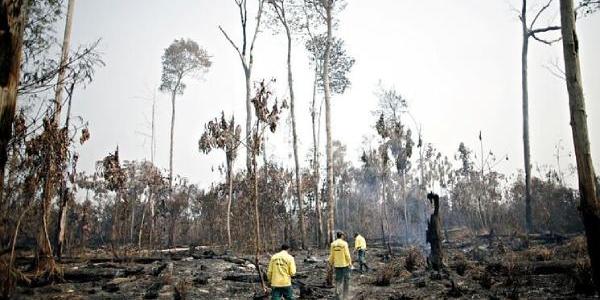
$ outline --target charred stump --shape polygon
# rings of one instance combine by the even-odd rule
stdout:
[[[430,244],[431,248],[431,253],[429,258],[429,262],[435,271],[440,271],[443,267],[443,255],[441,243],[441,230],[439,210],[439,196],[431,192],[427,195],[427,199],[432,203],[434,207],[434,211],[430,218],[426,234],[426,241]]]

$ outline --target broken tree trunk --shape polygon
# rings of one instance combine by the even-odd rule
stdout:
[[[441,227],[439,211],[439,195],[432,193],[428,193],[427,197],[434,206],[434,211],[430,218],[426,234],[426,238],[427,242],[431,245],[431,253],[429,259],[430,263],[434,270],[438,271],[443,268],[443,253],[441,245]]]

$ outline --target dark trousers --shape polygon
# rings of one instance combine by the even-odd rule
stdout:
[[[291,286],[287,286],[289,287],[272,287],[271,298],[273,300],[278,300],[282,299],[282,297],[287,300],[293,300],[293,290]]]
[[[370,270],[366,263],[366,250],[360,249],[359,251],[358,249],[358,253],[359,271],[362,272],[363,270],[363,266],[364,266],[366,271]]]
[[[348,299],[349,293],[350,267],[343,267],[341,268],[335,268],[335,291],[336,299],[341,299],[343,300]],[[341,293],[341,298],[340,296]]]

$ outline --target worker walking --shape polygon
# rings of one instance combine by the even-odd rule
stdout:
[[[281,251],[273,255],[270,260],[268,267],[267,276],[272,288],[271,299],[276,300],[282,299],[282,297],[287,300],[293,299],[293,290],[291,284],[291,277],[295,275],[296,271],[295,259],[287,251],[290,247],[284,243],[281,247]]]
[[[337,299],[342,299],[343,300],[348,299],[349,293],[349,287],[350,273],[352,266],[351,258],[348,243],[344,240],[346,235],[342,232],[337,232],[335,241],[331,243],[329,260],[329,264],[335,269],[335,292]],[[340,298],[340,290],[342,290],[342,297]]]
[[[365,267],[365,271],[368,271],[369,269],[366,263],[366,250],[367,248],[366,241],[362,235],[361,235],[357,232],[356,231],[354,235],[355,243],[354,251],[359,253],[358,254],[359,270],[362,274],[363,270],[363,266]]]

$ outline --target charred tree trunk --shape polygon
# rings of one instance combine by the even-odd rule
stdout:
[[[587,120],[580,68],[578,40],[576,30],[574,9],[572,0],[560,0],[561,24],[566,80],[569,97],[569,103],[572,133],[576,157],[579,183],[579,189],[581,201],[580,207],[586,232],[588,251],[591,262],[594,282],[596,289],[600,291],[600,203],[596,189],[596,179],[591,155],[587,125]]]
[[[443,268],[443,253],[441,243],[441,219],[439,213],[439,196],[436,194],[430,193],[426,196],[434,206],[434,211],[430,218],[426,235],[427,242],[430,244],[431,248],[431,255],[430,253],[429,261],[434,270],[438,271]]]
[[[12,130],[15,113],[17,97],[17,93],[20,77],[20,71],[22,52],[24,27],[27,20],[27,10],[29,1],[19,0],[13,1],[3,1],[0,5],[0,204],[3,203],[5,166],[8,160],[8,150],[9,142],[12,136]]]

